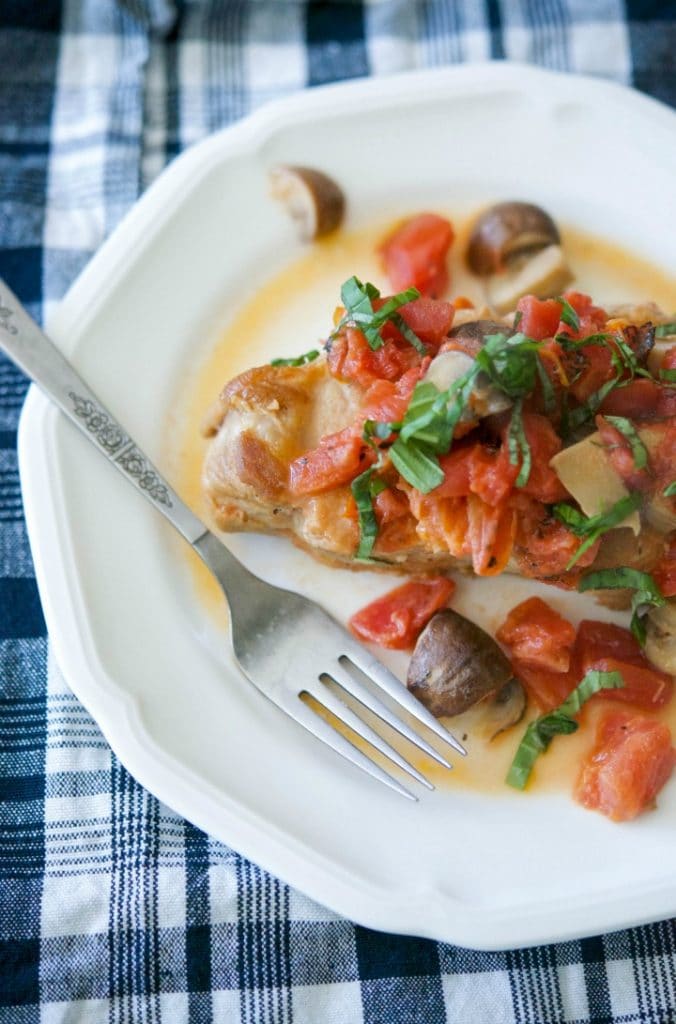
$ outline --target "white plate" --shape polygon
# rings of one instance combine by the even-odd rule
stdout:
[[[481,794],[448,786],[410,805],[346,765],[271,706],[239,676],[221,636],[197,603],[183,555],[169,528],[33,388],[19,429],[21,470],[38,581],[56,655],[74,691],[99,722],[113,748],[139,781],[190,820],[319,901],[366,925],[484,948],[510,947],[589,934],[676,914],[673,850],[676,837],[676,787],[667,788],[658,811],[621,828],[557,795]],[[231,309],[274,269],[301,251],[283,212],[265,198],[267,169],[280,160],[330,168],[349,195],[352,223],[388,212],[517,195],[540,201],[559,217],[622,243],[668,268],[676,268],[676,228],[671,197],[676,176],[676,116],[638,94],[601,82],[493,63],[366,81],[311,91],[272,106],[201,144],[177,160],[143,198],[75,284],[49,324],[51,334],[149,454],[161,463],[178,383]],[[330,610],[352,610],[373,586],[372,580],[320,568],[283,542],[236,537],[236,550],[258,571],[322,597]],[[516,581],[502,581],[508,603],[520,596]],[[308,348],[296,338],[285,341],[285,352]]]

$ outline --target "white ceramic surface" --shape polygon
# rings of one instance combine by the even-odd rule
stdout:
[[[450,785],[410,805],[347,766],[269,704],[238,674],[222,636],[198,605],[181,551],[168,526],[33,388],[20,423],[20,460],[29,530],[48,627],[59,663],[74,691],[93,714],[120,758],[143,784],[183,815],[319,901],[366,925],[484,948],[510,947],[589,934],[676,914],[676,785],[665,791],[658,811],[622,828],[579,808],[565,795],[480,794]],[[189,365],[244,295],[301,251],[282,209],[265,199],[267,169],[278,161],[330,167],[349,195],[351,224],[409,209],[519,195],[543,202],[557,217],[616,240],[676,272],[676,234],[671,196],[676,175],[676,116],[636,93],[596,81],[496,63],[358,82],[308,92],[269,107],[192,149],[173,163],[129,215],[75,284],[49,324],[50,333],[148,453],[163,466],[172,399]],[[238,536],[233,547],[256,571],[304,590],[343,616],[384,585],[382,580],[323,569],[282,541]],[[488,619],[523,596],[519,581],[502,580],[492,586]],[[291,338],[283,351],[308,349]]]

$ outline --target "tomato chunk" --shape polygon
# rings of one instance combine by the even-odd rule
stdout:
[[[594,620],[582,620],[578,627],[575,646],[576,654],[579,658],[585,658],[590,661],[606,657],[613,657],[631,663],[642,664],[645,659],[638,642],[629,630],[616,624]]]
[[[596,744],[583,766],[574,790],[575,799],[589,809],[597,810],[615,821],[631,820],[654,803],[656,796],[671,776],[674,765],[674,752],[670,731],[666,725],[649,718],[622,711],[612,713],[604,717],[599,724],[596,737]]]
[[[291,493],[298,496],[322,493],[349,482],[371,463],[375,456],[371,451],[367,450],[361,439],[350,427],[345,430],[324,437],[318,447],[307,452],[293,461],[290,466],[289,487]]]
[[[601,415],[596,417],[595,422],[610,462],[618,474],[632,491],[640,490],[644,491],[651,486],[652,477],[649,461],[645,468],[637,469],[633,452],[628,438]]]
[[[365,395],[360,417],[361,421],[368,419],[384,422],[396,422],[402,419],[408,407],[413,390],[424,372],[425,362],[418,367],[414,367],[407,371],[395,382],[387,380],[376,380],[368,389]]]
[[[510,653],[519,663],[553,672],[567,672],[570,666],[571,652],[575,637],[575,627],[539,597],[532,597],[520,603],[509,612],[505,621],[499,628],[496,634],[497,640],[510,648]]]
[[[331,343],[328,353],[328,367],[333,376],[343,380],[354,381],[367,387],[377,379],[396,381],[408,370],[421,363],[421,355],[407,342],[403,344],[389,338],[378,350],[372,350],[362,332],[354,327],[346,327]]]
[[[618,671],[622,676],[625,684],[623,688],[602,691],[592,699],[631,704],[646,710],[658,709],[669,703],[673,694],[673,681],[672,677],[652,667],[646,660],[644,665],[638,665],[615,658],[600,658],[591,662],[583,659],[583,673],[593,669],[604,672]]]
[[[405,583],[372,602],[354,614],[349,621],[349,627],[358,638],[392,649],[404,649],[413,647],[418,636],[433,614],[447,604],[455,589],[455,584],[444,576]]]
[[[602,691],[593,697],[593,701],[606,701],[628,703],[646,710],[652,710],[662,707],[671,700],[674,684],[671,676],[653,667],[644,655],[638,643],[629,631],[617,625],[586,620],[580,624],[574,648],[574,659],[579,668],[580,678],[590,670],[606,672],[616,671],[621,673],[625,686],[619,689]]]
[[[423,296],[406,304],[399,309],[399,313],[405,322],[422,342],[430,346],[436,351],[446,337],[452,325],[455,313],[455,307],[449,302]],[[394,325],[388,322],[382,329],[381,333],[383,338],[390,337],[405,341],[404,337]],[[388,299],[375,300],[373,304],[376,310],[385,303]]]
[[[577,674],[573,669],[567,672],[553,671],[533,666],[514,658],[512,664],[514,675],[524,684],[529,698],[536,706],[541,713],[546,713],[558,707],[568,697],[579,681]]]
[[[525,436],[531,451],[531,467],[527,483],[519,490],[546,504],[565,500],[569,495],[556,473],[549,465],[549,461],[560,451],[563,445],[549,419],[537,413],[524,412],[522,417]],[[503,448],[508,452],[508,441],[509,425],[503,430]],[[516,478],[520,466],[521,458],[519,464],[511,467]]]
[[[676,596],[676,532],[669,535],[667,546],[659,562],[653,571],[653,577],[660,588],[663,595],[667,597],[671,597]]]
[[[563,296],[577,313],[581,325],[577,332],[563,322],[560,323],[557,333],[568,333],[571,337],[584,338],[604,328],[608,318],[606,311],[602,308],[595,305],[589,295],[572,290],[563,292]]]
[[[576,537],[560,520],[554,519],[543,504],[517,492],[511,500],[518,504],[519,514],[516,555],[523,575],[540,579],[549,579],[559,576],[566,571],[566,566],[583,542],[581,538]],[[579,559],[574,569],[582,568],[591,564],[596,556],[600,541],[596,541]],[[566,577],[574,583],[575,576]]]
[[[518,330],[529,337],[539,341],[554,337],[558,330],[562,309],[562,304],[554,299],[541,300],[532,295],[526,295],[517,302],[517,310],[522,314]]]
[[[617,415],[632,419],[647,420],[658,420],[676,417],[676,388],[669,387],[647,378],[639,378],[613,390],[606,396],[599,410],[604,414]]]
[[[446,262],[447,254],[454,237],[452,225],[448,220],[433,213],[423,213],[407,220],[382,243],[381,249],[385,270],[394,289],[398,292],[414,285],[424,296],[437,297],[445,291],[449,278]]]

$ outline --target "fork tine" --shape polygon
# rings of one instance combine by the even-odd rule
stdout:
[[[408,740],[445,768],[451,769],[452,765],[436,750],[395,714],[361,682],[354,677],[341,663],[338,662],[329,669],[328,674],[336,683],[357,699],[360,703]]]
[[[409,775],[428,789],[433,790],[434,786],[394,748],[389,744],[322,682],[318,682],[315,686],[305,688],[307,692],[345,725],[350,728]]]
[[[360,751],[357,747],[339,733],[310,707],[298,698],[297,696],[280,704],[286,712],[315,736],[347,760],[407,799],[417,802],[417,797]]]
[[[409,692],[400,680],[365,648],[347,644],[344,655],[384,690],[387,694],[439,737],[449,744],[459,753],[464,756],[467,752],[460,742],[440,724],[438,720]]]

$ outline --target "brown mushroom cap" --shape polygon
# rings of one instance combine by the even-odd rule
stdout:
[[[560,234],[554,221],[543,209],[533,204],[516,201],[507,201],[492,206],[481,215],[474,226],[468,245],[467,260],[470,269],[479,276],[488,276],[502,270],[519,255],[560,244]]]
[[[513,675],[510,663],[498,645],[491,636],[474,623],[450,609],[444,609],[434,615],[419,637],[408,670],[407,687],[436,717],[460,714],[490,695],[502,689]]]
[[[293,219],[298,225],[301,239],[307,241],[321,237],[336,229],[343,220],[345,208],[345,195],[334,180],[319,170],[302,166],[279,165],[270,171],[270,179],[272,194],[286,205]]]
[[[463,350],[474,356],[483,347],[486,337],[497,334],[502,334],[510,336],[515,332],[510,326],[503,322],[485,319],[480,319],[460,324],[452,328],[448,336],[459,342]]]

